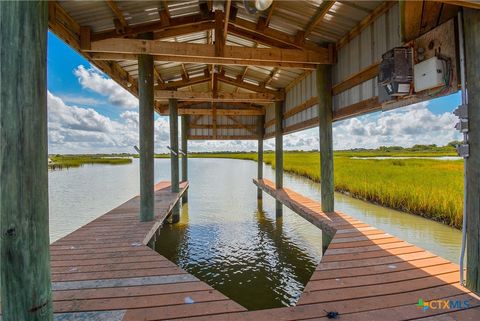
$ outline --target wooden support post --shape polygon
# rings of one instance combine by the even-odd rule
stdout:
[[[0,2],[1,35],[0,40],[1,55],[0,68],[0,216],[0,240],[1,310],[4,320],[14,321],[25,320],[40,321],[53,320],[50,275],[49,232],[47,149],[47,85],[46,81],[47,51],[48,3],[43,1],[33,2]]]
[[[283,130],[282,126],[283,118],[283,102],[276,102],[275,105],[275,163],[276,185],[276,189],[280,189],[283,188]],[[283,215],[283,210],[281,201],[276,200],[276,216],[279,217]]]
[[[466,283],[468,288],[476,293],[480,293],[480,239],[479,235],[480,223],[480,72],[480,40],[479,36],[480,32],[480,10],[464,8],[465,59],[466,61],[466,81],[468,96],[468,115],[469,129],[468,133],[469,151],[469,157],[465,160],[467,189],[465,194],[466,200],[467,226],[467,274]]]
[[[334,211],[334,184],[333,161],[333,149],[332,128],[333,110],[331,90],[332,86],[331,71],[331,66],[322,65],[317,68],[317,88],[319,100],[319,121],[320,141],[321,189],[321,199],[322,211],[326,212],[330,212]]]
[[[150,55],[138,55],[138,75],[139,79],[138,83],[139,91],[139,104],[140,160],[140,221],[150,221],[154,219],[154,70],[153,57]],[[151,34],[142,34],[141,39],[150,39],[154,36]]]
[[[258,179],[263,179],[263,147],[264,125],[264,116],[258,116],[257,121],[258,146],[257,164],[258,166]],[[257,199],[262,199],[262,189],[258,188],[257,189]]]
[[[173,193],[179,193],[179,171],[178,148],[178,118],[177,99],[169,99],[169,110],[170,132],[170,144],[171,152],[170,150],[171,170],[171,189]],[[171,218],[172,216],[172,223],[177,223],[180,218],[180,204],[178,201],[172,210]]]
[[[181,149],[183,153],[182,156],[182,181],[188,181],[188,120],[189,120],[187,115],[183,115],[182,117],[181,115]],[[188,199],[187,191],[185,191],[182,197],[182,203],[187,203]]]

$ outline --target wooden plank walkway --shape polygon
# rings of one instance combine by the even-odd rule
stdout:
[[[109,321],[132,320],[136,321],[173,319],[183,317],[190,317],[230,312],[246,311],[243,307],[186,272],[147,246],[148,242],[156,233],[172,208],[188,187],[188,183],[182,183],[180,193],[171,193],[169,181],[156,184],[155,201],[156,220],[149,222],[139,222],[139,197],[137,196],[63,238],[50,245],[51,257],[52,280],[55,320],[69,321],[90,320],[105,320]]]
[[[352,321],[389,321],[420,320],[427,321],[480,321],[480,298],[458,284],[459,266],[340,212],[322,213],[320,204],[288,189],[275,190],[274,183],[268,180],[254,181],[256,185],[311,222],[333,236],[331,243],[307,285],[296,306],[255,311],[249,311],[180,268],[147,246],[158,230],[173,206],[188,187],[188,183],[182,183],[180,193],[172,193],[168,181],[156,185],[155,222],[139,222],[139,196],[134,198],[52,244],[51,249],[53,300],[56,321],[104,320],[109,321],[199,320],[206,321],[328,320],[327,311],[339,312],[337,319]],[[425,310],[416,306],[419,299],[426,301],[440,300],[434,307]],[[448,299],[455,304],[448,309],[443,308]]]

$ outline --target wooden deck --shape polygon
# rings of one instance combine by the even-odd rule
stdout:
[[[291,317],[298,319],[322,319],[326,311],[338,311],[340,320],[370,321],[375,320],[480,320],[480,299],[459,284],[459,270],[458,266],[419,247],[415,246],[338,211],[331,213],[322,213],[320,204],[288,189],[275,190],[275,184],[268,180],[253,180],[257,186],[312,223],[334,235],[333,239],[307,285],[296,307],[291,308]],[[419,299],[426,301],[439,300],[468,300],[469,309],[429,309],[425,311],[415,306]],[[290,320],[290,316],[283,316],[281,320]],[[308,311],[315,309],[317,314]]]
[[[103,320],[113,321],[128,320],[134,321],[171,319],[246,310],[241,306],[186,272],[147,246],[148,242],[156,233],[172,208],[188,187],[188,183],[182,183],[180,193],[171,193],[169,181],[156,184],[155,201],[156,219],[152,222],[139,222],[139,196],[132,199],[54,243],[50,245],[51,256],[52,281],[55,319],[64,321]]]
[[[156,185],[155,222],[139,222],[139,197],[134,198],[51,245],[52,280],[55,317],[56,321],[105,320],[109,321],[198,320],[210,321],[315,320],[327,320],[327,312],[334,311],[339,313],[338,319],[356,321],[416,320],[433,321],[469,320],[480,321],[480,298],[459,285],[458,266],[446,260],[339,212],[323,214],[320,204],[288,189],[276,190],[273,183],[267,180],[254,181],[256,185],[311,222],[333,236],[331,243],[307,285],[296,306],[256,311],[248,311],[240,305],[181,269],[148,247],[149,240],[153,238],[173,206],[188,187],[188,183],[182,183],[180,193],[171,193],[168,181]],[[468,301],[469,307],[461,309],[457,306],[447,309],[422,309],[416,306],[419,299],[426,301],[439,300]]]

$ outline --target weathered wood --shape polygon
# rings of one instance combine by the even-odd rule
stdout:
[[[284,95],[282,91],[277,91],[266,88],[263,86],[256,85],[246,82],[241,79],[232,78],[227,76],[222,75],[218,75],[217,77],[218,81],[236,86],[242,88],[255,92],[264,93],[269,93],[273,95],[275,95],[279,97],[279,99],[284,99]]]
[[[189,116],[185,115],[181,115],[181,149],[183,153],[182,156],[182,181],[184,182],[188,181],[188,142],[189,120]],[[182,199],[182,203],[186,203],[188,201],[188,197],[187,192],[183,195]]]
[[[331,89],[332,85],[332,77],[331,68],[324,66],[320,66],[317,70],[317,89],[319,100],[319,128],[320,148],[321,196],[322,211],[329,212],[334,211],[334,184],[333,161],[333,144],[332,131],[333,109]]]
[[[221,49],[213,45],[207,44],[185,43],[151,40],[129,39],[117,38],[91,42],[91,49],[87,52],[93,52],[118,54],[117,58],[122,59],[122,54],[148,54],[156,56],[180,57],[191,58],[195,58],[206,63],[210,62],[208,58],[215,58],[218,64],[226,63],[238,60],[242,60],[251,61],[252,66],[262,61],[271,63],[274,65],[284,63],[328,64],[332,63],[328,48],[319,48],[318,50],[278,49],[274,50],[263,48],[254,48],[234,46],[227,45],[223,47],[222,52],[216,52]]]
[[[257,127],[258,141],[257,168],[257,178],[259,179],[263,179],[263,147],[264,125],[265,117],[260,115],[257,119]],[[257,188],[257,199],[262,199],[262,190],[259,188]]]
[[[154,126],[154,69],[153,60],[150,55],[138,55],[138,61],[139,79],[138,83],[139,89],[139,117],[141,126],[139,126],[140,144],[140,194],[141,198],[140,217],[140,221],[151,221],[154,217]],[[144,34],[141,38],[151,38],[152,34]]]
[[[218,109],[217,107],[216,112],[217,116],[253,116],[264,115],[265,111],[262,109],[255,110],[253,109]],[[179,108],[178,113],[180,115],[209,115],[207,116],[213,115],[213,110],[206,108]],[[168,115],[168,112],[162,111],[159,113],[162,115]]]
[[[275,178],[276,188],[279,189],[283,188],[283,102],[276,102],[275,105]],[[276,216],[279,217],[283,215],[283,210],[281,201],[276,200]]]
[[[179,160],[178,153],[179,153],[178,146],[178,114],[177,103],[176,99],[169,99],[169,106],[170,114],[169,112],[170,132],[170,144],[171,152],[170,150],[171,172],[171,188],[174,193],[179,192]],[[173,209],[171,215],[172,219],[172,223],[177,223],[180,218],[180,205],[178,202]]]
[[[3,314],[3,320],[13,321],[32,320],[53,320],[52,309],[50,275],[48,190],[47,153],[47,84],[46,80],[47,48],[48,4],[44,2],[20,2],[0,2],[0,46],[1,50],[0,73],[0,140],[0,240],[1,310]]]
[[[155,99],[164,100],[172,98],[184,101],[216,102],[245,102],[268,103],[274,101],[282,100],[284,97],[284,93],[235,93],[219,92],[216,94],[213,92],[198,92],[176,91],[171,91],[155,90]]]
[[[480,292],[480,238],[479,234],[480,224],[480,72],[480,40],[479,36],[480,32],[480,10],[464,8],[464,20],[466,67],[466,82],[468,94],[468,117],[469,127],[468,138],[470,151],[465,163],[466,169],[467,190],[466,195],[467,229],[467,287],[476,293]]]

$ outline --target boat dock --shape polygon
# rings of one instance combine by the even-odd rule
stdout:
[[[97,320],[119,321],[124,320],[156,320],[241,311],[245,309],[208,285],[183,270],[147,246],[152,245],[161,226],[174,206],[188,188],[188,182],[180,183],[180,193],[171,193],[170,182],[161,182],[155,186],[155,220],[141,223],[138,219],[140,196],[135,197],[50,245],[53,299],[55,319],[64,321]]]
[[[323,213],[319,203],[286,188],[277,190],[272,181],[255,179],[254,184],[331,236],[325,253],[307,285],[296,306],[255,311],[250,311],[185,271],[151,249],[162,224],[188,187],[188,182],[180,183],[180,193],[171,192],[169,181],[155,185],[155,221],[145,222],[138,221],[139,197],[135,197],[54,243],[50,247],[55,320],[107,320],[111,321],[164,320],[327,320],[327,312],[338,313],[339,320],[480,320],[480,298],[459,284],[459,269],[457,265],[340,212]],[[452,300],[454,306],[447,309],[421,308],[417,306],[419,298],[424,302]]]

